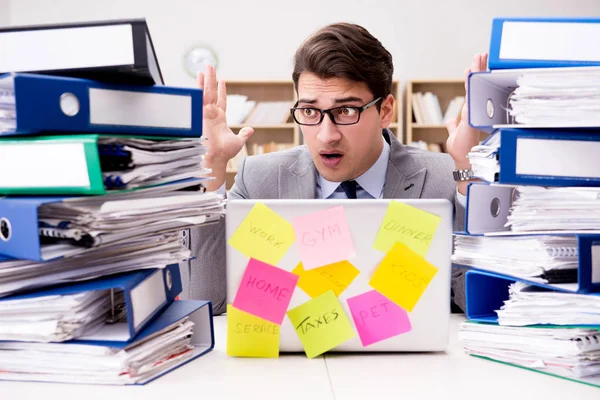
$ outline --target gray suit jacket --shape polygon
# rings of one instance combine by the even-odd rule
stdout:
[[[289,150],[256,156],[249,156],[240,163],[234,184],[227,196],[231,199],[315,199],[318,173],[306,146],[300,146]],[[402,145],[389,130],[383,130],[384,137],[391,146],[383,197],[391,199],[420,198],[440,198],[447,199],[455,204],[454,230],[462,230],[464,218],[464,210],[456,198],[456,187],[452,174],[454,162],[448,154],[428,152]],[[223,313],[226,308],[225,241],[225,224],[223,219],[218,224],[192,229],[190,233],[191,251],[196,258],[182,268],[184,291],[181,298],[212,300],[215,314]],[[454,302],[464,311],[464,289],[461,271],[453,271],[452,287],[454,294]]]

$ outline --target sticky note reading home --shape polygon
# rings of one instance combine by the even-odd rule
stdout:
[[[337,206],[309,214],[294,218],[292,222],[297,244],[302,262],[305,270],[308,270],[352,258],[356,255],[355,249],[343,206]]]
[[[287,313],[304,347],[307,357],[313,358],[328,351],[345,342],[355,336],[352,326],[344,311],[342,306],[333,291],[328,291],[320,296],[296,307]]]
[[[298,276],[282,269],[275,267],[254,259],[250,259],[237,291],[232,305],[238,309],[249,313],[279,325],[281,324],[292,297],[296,285],[299,278]]]
[[[431,264],[418,254],[414,252],[406,246],[400,243],[396,243],[393,247],[386,255],[377,268],[369,282],[370,286],[372,287],[404,309],[411,312],[419,300],[438,271],[436,267]]]
[[[279,356],[280,327],[278,325],[237,309],[231,305],[227,305],[227,355],[241,357],[253,357],[274,358]]]
[[[374,248],[383,252],[388,252],[394,245],[397,242],[403,243],[416,253],[422,256],[426,255],[436,231],[440,221],[440,217],[412,206],[396,201],[392,201],[388,207],[374,244]]]
[[[363,346],[367,346],[401,334],[409,332],[412,328],[407,312],[375,290],[368,292],[346,299]]]
[[[229,244],[248,257],[256,259],[272,265],[277,265],[293,243],[295,239],[292,225],[285,219],[265,205],[261,203],[257,203],[251,210],[229,240]]]

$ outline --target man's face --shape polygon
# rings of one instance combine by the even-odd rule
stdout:
[[[301,126],[304,139],[319,174],[329,181],[339,182],[356,178],[368,170],[375,162],[381,154],[383,143],[382,129],[388,126],[392,118],[393,100],[391,95],[380,101],[382,111],[378,111],[376,106],[372,106],[361,113],[359,122],[353,125],[337,125],[332,122],[329,115],[325,115],[320,125],[312,126]],[[316,75],[309,72],[303,72],[300,76],[298,82],[298,107],[312,107],[320,109],[328,109],[341,106],[360,107],[375,99],[365,83],[359,83],[340,78],[321,79]]]

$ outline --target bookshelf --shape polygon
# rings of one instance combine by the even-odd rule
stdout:
[[[462,103],[456,99],[451,113],[454,117],[459,118],[461,109],[465,93],[464,80],[449,80],[412,80],[407,82],[406,89],[405,105],[406,117],[405,144],[422,141],[434,145],[430,150],[435,151],[440,150],[445,152],[445,143],[448,136],[448,132],[444,122],[444,115],[453,99],[463,97]],[[437,101],[432,102],[430,97],[418,96],[419,93],[423,95],[430,92]],[[435,144],[440,145],[436,150]]]
[[[253,127],[255,132],[248,141],[246,146],[235,159],[230,162],[227,169],[226,187],[228,190],[232,186],[237,169],[237,162],[247,155],[252,155],[280,150],[302,144],[302,136],[299,127],[292,119],[289,110],[297,99],[294,85],[292,80],[226,80],[228,99],[228,123],[231,129],[236,133],[245,126]],[[398,81],[394,81],[392,89],[396,102],[393,121],[389,128],[401,141],[402,135],[402,111],[400,99],[400,86]],[[260,106],[263,110],[258,109],[260,103],[269,103]],[[246,101],[246,105],[239,105]]]

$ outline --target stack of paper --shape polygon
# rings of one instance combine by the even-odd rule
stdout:
[[[0,131],[6,130],[11,128],[15,126],[16,122],[16,112],[14,92],[8,89],[0,88]]]
[[[8,300],[0,302],[0,341],[15,340],[37,342],[60,342],[91,333],[105,321],[110,312],[112,303],[109,291],[103,290],[99,290],[67,295],[44,296],[42,299],[34,298]]]
[[[556,69],[525,73],[517,79],[517,87],[510,98],[509,113],[518,124],[557,126],[563,127],[572,125],[581,126],[600,126],[600,69],[592,68],[575,71]]]
[[[547,235],[533,236],[505,236],[501,237],[454,235],[455,249],[452,258],[452,263],[510,275],[544,283],[551,282],[577,282],[578,255],[577,238],[573,236],[551,236]]]
[[[596,230],[600,227],[600,188],[590,187],[555,187],[549,188],[533,186],[518,186],[516,190],[516,198],[513,202],[506,224],[513,231],[563,231]]]
[[[500,171],[500,165],[498,159],[498,150],[500,147],[501,132],[497,132],[489,137],[486,141],[479,145],[473,147],[467,156],[472,166],[473,173],[475,177],[489,182],[495,182]]]
[[[539,325],[600,325],[600,296],[576,294],[559,292],[526,284],[522,282],[514,282],[509,289],[510,297],[497,312],[499,324],[516,326]]]
[[[600,377],[594,375],[600,374],[600,330],[584,328],[568,328],[512,327],[471,322],[464,322],[460,327],[459,338],[468,354],[479,356],[527,368],[539,370],[569,378],[583,378],[592,379],[595,384],[600,383]]]
[[[113,384],[125,384],[145,381],[190,358],[195,354],[190,338],[194,328],[194,323],[185,318],[156,333],[122,348],[105,345],[92,345],[69,343],[40,343],[12,342],[0,343],[0,365],[2,365],[2,378],[6,380],[19,380],[76,383]]]

